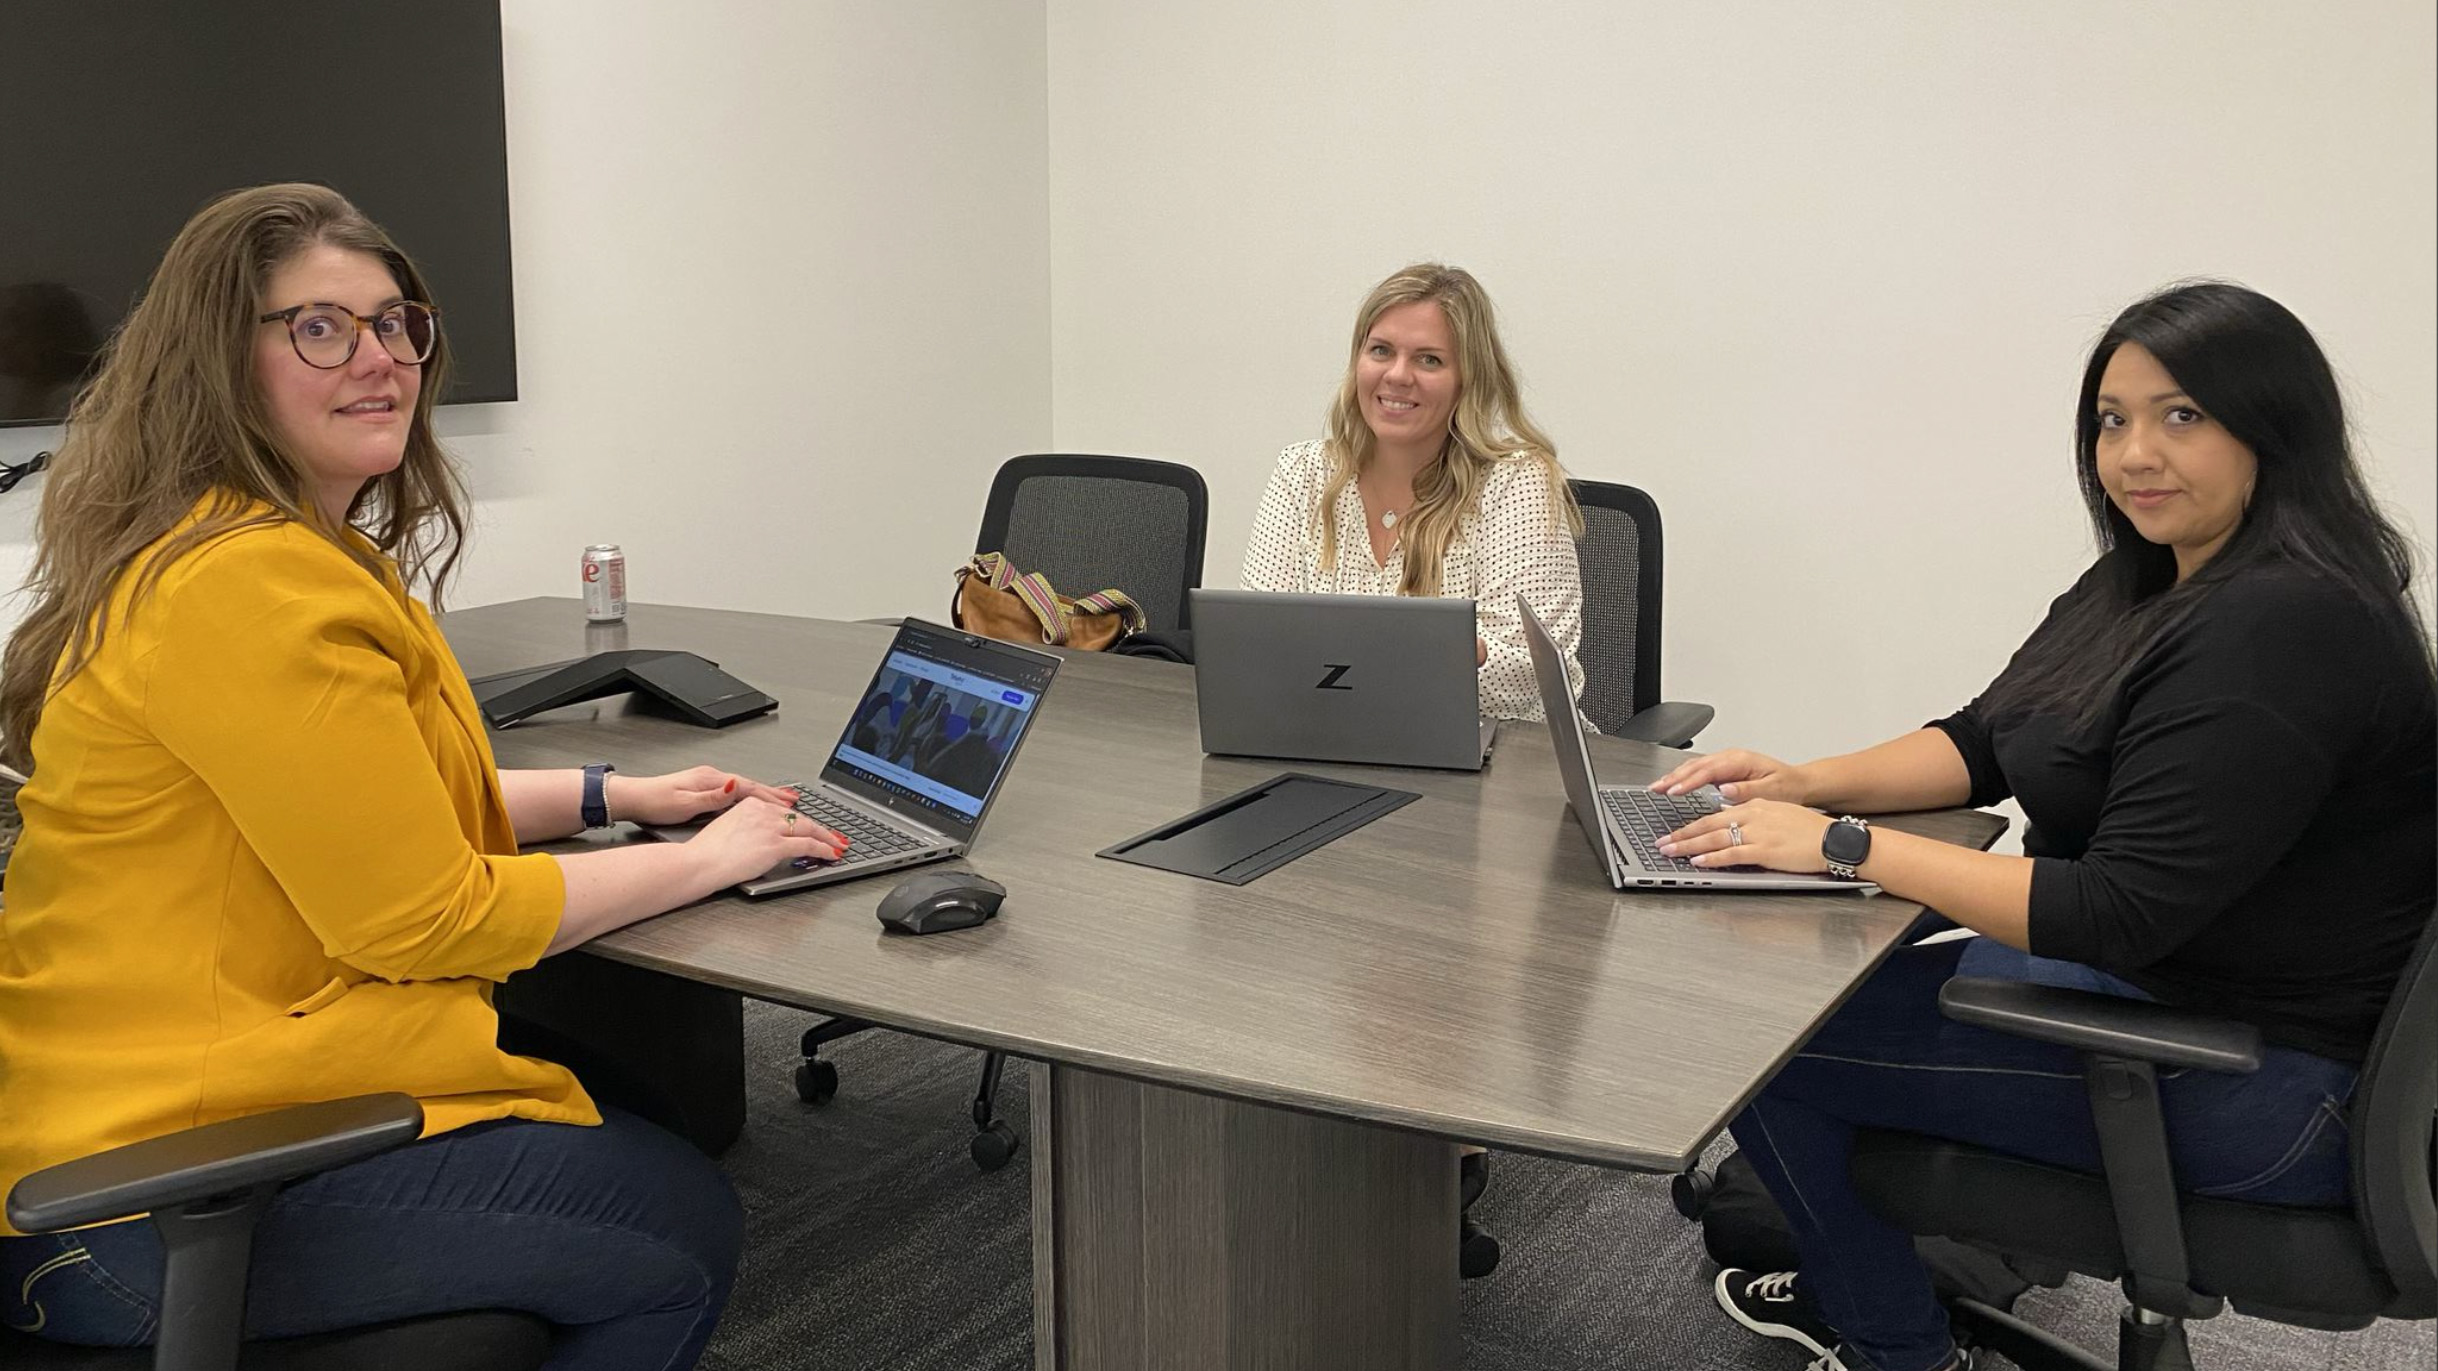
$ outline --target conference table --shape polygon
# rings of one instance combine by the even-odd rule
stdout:
[[[1240,1367],[1452,1368],[1458,1364],[1458,1143],[1649,1171],[1682,1170],[1897,941],[1920,907],[1887,895],[1615,892],[1568,809],[1546,729],[1509,723],[1480,774],[1209,757],[1199,751],[1192,669],[1144,659],[1068,653],[967,862],[1009,889],[1001,917],[971,930],[915,938],[883,930],[874,912],[900,872],[757,900],[724,894],[592,941],[589,955],[695,985],[1033,1059],[1031,1136],[1037,1365],[1067,1371]],[[568,706],[493,732],[502,767],[568,767],[600,759],[643,774],[706,762],[779,783],[816,777],[894,633],[887,625],[637,604],[620,626],[587,625],[578,601],[552,597],[450,612],[441,624],[469,675],[480,676],[626,647],[692,650],[779,700],[776,713],[715,731],[687,725],[625,697]],[[1414,791],[1421,798],[1241,887],[1097,857],[1097,851],[1288,770]],[[1604,783],[1651,780],[1686,754],[1604,737],[1591,744]],[[2004,821],[1965,810],[1882,817],[1886,826],[1985,848]]]

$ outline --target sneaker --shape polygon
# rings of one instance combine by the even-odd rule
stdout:
[[[1835,1330],[1824,1322],[1808,1297],[1797,1288],[1797,1272],[1759,1273],[1740,1268],[1725,1268],[1719,1274],[1713,1287],[1718,1304],[1734,1321],[1763,1336],[1795,1342],[1819,1359],[1810,1371],[1843,1371],[1831,1349],[1837,1341]]]
[[[1459,1268],[1461,1277],[1466,1280],[1477,1279],[1491,1274],[1498,1266],[1502,1253],[1500,1241],[1468,1217],[1460,1218]]]

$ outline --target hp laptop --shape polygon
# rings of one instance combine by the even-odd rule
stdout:
[[[859,700],[817,783],[786,783],[799,792],[797,810],[851,839],[844,858],[799,869],[789,862],[739,884],[748,895],[768,895],[965,854],[991,805],[1059,664],[1054,656],[907,618]],[[646,830],[664,839],[685,840],[709,818],[687,825]]]
[[[1472,600],[1354,595],[1315,595],[1194,589],[1189,592],[1202,746],[1209,753],[1478,771],[1487,760],[1497,724],[1481,717],[1478,700],[1475,611]]]
[[[1871,883],[1817,874],[1788,874],[1756,868],[1703,868],[1659,852],[1658,843],[1676,829],[1723,806],[1716,790],[1708,786],[1681,796],[1662,795],[1643,787],[1601,786],[1597,782],[1560,651],[1551,635],[1519,594],[1530,654],[1569,804],[1617,889],[1680,888],[1768,891],[1877,890]]]

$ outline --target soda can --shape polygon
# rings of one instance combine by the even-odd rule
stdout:
[[[624,554],[616,544],[589,545],[582,555],[581,574],[587,622],[623,621],[627,610],[626,565]]]

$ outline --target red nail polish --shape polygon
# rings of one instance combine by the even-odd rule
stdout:
[[[736,781],[732,776],[726,783],[723,788],[723,794],[734,792]]]

